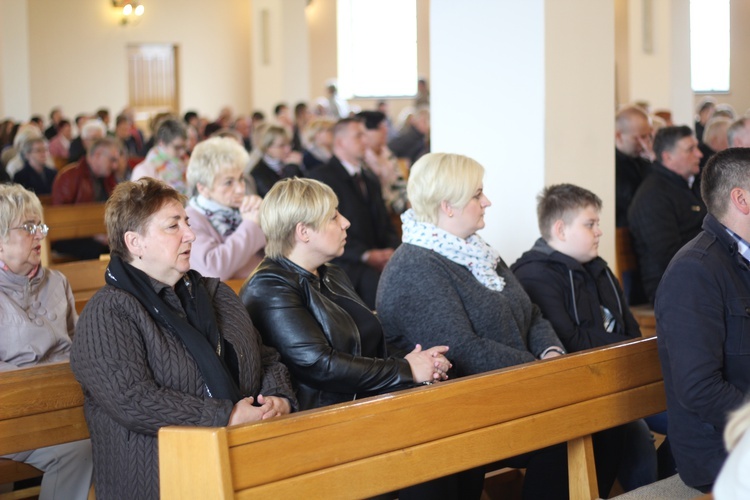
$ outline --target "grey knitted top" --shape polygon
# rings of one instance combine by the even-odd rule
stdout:
[[[446,356],[453,362],[455,376],[463,376],[511,366],[535,360],[549,346],[563,346],[548,321],[542,318],[539,308],[533,304],[504,262],[500,261],[497,270],[507,283],[502,291],[493,291],[481,284],[468,269],[430,250],[404,243],[396,251],[381,276],[377,297],[377,311],[384,328],[389,347],[402,351],[411,350],[417,342],[425,348],[435,345],[448,345],[450,349]]]

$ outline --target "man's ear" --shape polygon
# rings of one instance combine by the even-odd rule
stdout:
[[[730,198],[732,203],[734,207],[744,215],[750,215],[750,194],[742,188],[736,187],[730,191]]]
[[[553,238],[559,241],[566,241],[565,228],[566,230],[565,222],[561,219],[557,219],[553,224],[551,232]]]

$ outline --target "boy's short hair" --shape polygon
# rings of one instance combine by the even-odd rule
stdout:
[[[537,209],[538,223],[541,235],[546,241],[550,241],[552,227],[556,221],[561,219],[567,224],[571,223],[579,211],[591,205],[599,211],[602,207],[602,201],[596,194],[584,188],[570,184],[557,184],[545,188],[537,197]]]

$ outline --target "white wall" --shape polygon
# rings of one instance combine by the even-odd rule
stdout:
[[[0,5],[0,117],[11,117],[16,120],[28,120],[32,113],[31,108],[29,57],[29,42],[27,0],[1,0]]]
[[[493,203],[485,218],[487,225],[482,234],[511,264],[540,237],[536,217],[536,196],[546,184],[568,182],[579,184],[596,192],[606,202],[602,216],[605,233],[600,250],[605,259],[614,262],[614,0],[528,0],[468,1],[432,0],[431,8],[432,151],[463,153],[478,160],[486,168],[485,191]]]
[[[543,186],[545,173],[544,130],[545,108],[544,59],[544,1],[485,0],[432,0],[430,8],[431,44],[431,66],[432,150],[436,152],[453,152],[473,157],[485,167],[485,191],[493,203],[485,217],[486,227],[481,233],[500,253],[509,264],[528,249],[538,234],[535,213],[535,196]]]

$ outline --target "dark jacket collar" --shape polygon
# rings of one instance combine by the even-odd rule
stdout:
[[[524,263],[539,260],[555,262],[562,264],[567,268],[574,271],[587,272],[596,275],[607,267],[606,263],[601,257],[597,257],[589,262],[582,264],[575,259],[552,248],[543,238],[539,238],[535,243],[531,250],[525,253],[513,267],[521,266]]]
[[[660,175],[671,183],[681,187],[689,190],[690,188],[688,181],[679,175],[665,167],[659,160],[653,162],[653,171],[655,175]]]
[[[726,249],[731,256],[734,256],[739,264],[746,268],[748,267],[744,259],[738,252],[738,244],[734,237],[727,232],[727,228],[717,219],[712,214],[708,214],[704,219],[702,226],[702,229],[713,237],[722,247]]]

